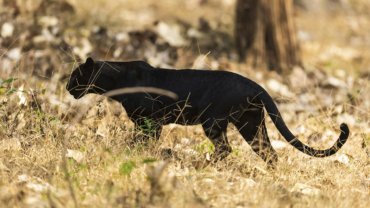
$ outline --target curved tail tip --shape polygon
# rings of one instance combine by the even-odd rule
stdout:
[[[348,135],[349,133],[349,129],[347,124],[343,123],[340,125],[340,129],[342,133],[343,134]]]

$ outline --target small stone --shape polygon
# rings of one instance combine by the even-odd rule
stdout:
[[[1,37],[5,38],[10,37],[13,35],[14,31],[14,25],[8,22],[7,22],[3,24],[1,28]]]

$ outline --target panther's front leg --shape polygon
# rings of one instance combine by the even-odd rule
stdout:
[[[228,123],[226,120],[220,120],[218,121],[214,119],[210,119],[204,122],[203,121],[202,126],[207,137],[210,139],[214,146],[215,150],[213,154],[212,155],[211,162],[215,163],[216,162],[225,159],[232,151],[232,149],[228,141],[228,139],[226,135],[226,131]]]

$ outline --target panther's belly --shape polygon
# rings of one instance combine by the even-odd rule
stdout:
[[[147,118],[153,120],[159,124],[164,125],[174,123],[184,125],[196,125],[202,123],[202,115],[198,109],[194,107],[190,106],[183,107],[183,108],[167,106],[158,109],[158,108],[154,109],[150,107],[139,106],[135,110],[125,109],[129,117],[134,120],[138,120],[143,118]]]
[[[199,112],[197,108],[189,106],[181,108],[179,108],[165,109],[156,114],[151,115],[152,119],[159,121],[164,125],[167,124],[174,123],[184,125],[193,125],[200,124],[201,122],[201,115],[197,112]]]
[[[132,120],[139,120],[144,118],[148,118],[156,122],[161,125],[164,125],[174,123],[184,125],[194,125],[201,124],[210,119],[217,120],[224,119],[228,120],[230,116],[235,115],[235,112],[230,112],[231,109],[237,109],[232,107],[234,105],[228,105],[223,102],[218,105],[213,105],[210,103],[217,103],[215,102],[203,102],[203,104],[191,99],[187,99],[186,101],[168,102],[168,100],[156,99],[157,100],[142,99],[141,102],[134,102],[122,103],[127,113]],[[131,99],[130,101],[135,100]]]

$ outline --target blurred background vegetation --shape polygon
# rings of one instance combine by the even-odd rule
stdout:
[[[259,17],[249,12],[258,7],[258,1],[242,0],[200,0],[178,1],[168,0],[139,2],[127,0],[110,1],[98,0],[88,1],[66,0],[2,0],[0,11],[2,73],[11,73],[15,68],[42,77],[50,77],[52,73],[59,72],[67,73],[70,68],[70,64],[90,56],[100,59],[121,60],[144,59],[156,66],[167,67],[199,67],[217,69],[229,69],[231,64],[238,60],[244,63],[249,58],[243,56],[242,48],[249,48],[241,43],[250,34],[244,33],[237,26],[256,31],[253,21]],[[289,33],[293,33],[293,40],[297,39],[298,46],[292,46],[294,52],[289,52],[287,56],[291,57],[296,55],[298,60],[288,66],[302,65],[319,67],[324,66],[338,67],[357,72],[366,72],[369,68],[369,15],[367,11],[370,4],[364,0],[338,0],[320,1],[296,0],[283,2],[288,5],[287,17],[294,23],[292,28],[277,35],[280,43],[287,39]],[[271,51],[262,52],[257,49],[247,55],[263,57],[264,52],[271,56]],[[267,10],[260,9],[260,16],[264,19],[274,19]],[[265,36],[263,32],[257,32],[256,38],[252,37],[249,42]],[[251,62],[256,71],[264,67]],[[269,69],[278,70],[279,66],[270,64]],[[275,10],[283,10],[284,6],[277,5]],[[239,8],[250,8],[245,11]],[[264,5],[267,9],[271,5]]]

